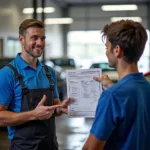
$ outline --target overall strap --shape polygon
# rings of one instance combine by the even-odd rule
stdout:
[[[44,70],[45,68],[46,75],[50,83],[51,87],[50,88],[54,90],[54,86],[51,74],[48,68],[48,66],[44,65]]]
[[[14,73],[16,78],[18,79],[21,86],[23,95],[29,94],[27,93],[29,92],[28,88],[25,84],[23,80],[23,76],[20,74],[18,72],[14,66],[10,64],[5,65],[9,67],[14,71]]]

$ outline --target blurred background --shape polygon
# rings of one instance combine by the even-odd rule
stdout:
[[[150,0],[24,0],[0,0],[0,18],[1,22],[0,27],[0,68],[7,64],[15,57],[18,52],[21,52],[21,46],[18,40],[18,27],[23,20],[30,18],[35,18],[44,22],[46,29],[46,45],[44,53],[40,59],[43,63],[48,65],[55,69],[57,76],[59,94],[61,100],[67,97],[66,92],[66,88],[65,69],[78,69],[101,68],[103,73],[108,74],[113,81],[117,83],[118,77],[115,69],[108,67],[107,60],[105,53],[105,45],[101,38],[101,30],[105,24],[121,19],[132,19],[141,22],[147,30],[148,36],[148,40],[146,44],[145,50],[138,64],[140,71],[144,73],[150,71],[150,42],[149,38],[150,32]],[[62,116],[56,120],[58,139],[60,145],[60,149],[65,150],[77,150],[81,148],[86,139],[90,129],[93,119],[75,118],[67,118],[67,116]],[[7,132],[1,128],[0,139],[0,150],[8,149],[9,142],[7,140]]]

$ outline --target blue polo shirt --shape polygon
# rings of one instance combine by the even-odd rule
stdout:
[[[5,66],[5,67],[0,70],[0,80],[1,78],[0,85],[0,104],[6,106],[8,106],[8,110],[14,112],[20,112],[21,107],[22,93],[21,87],[19,81],[17,80],[13,71],[10,67]],[[26,86],[30,89],[47,88],[51,86],[49,81],[46,75],[45,70],[43,64],[42,64],[38,61],[37,69],[35,70],[24,61],[20,56],[20,54],[18,54],[14,60],[9,64],[11,64],[17,69],[18,73],[23,75],[23,79]],[[55,72],[52,68],[49,67],[49,70],[51,73],[54,86],[54,99],[58,98],[57,84]],[[15,132],[15,127],[8,127],[8,131],[9,135],[8,136],[10,140],[12,139]]]
[[[133,73],[126,76],[117,83],[103,92],[101,96],[97,107],[95,119],[90,132],[98,139],[101,140],[106,141],[106,146],[105,144],[104,150],[146,150],[150,149],[150,141],[149,143],[150,135],[150,85],[148,81],[144,78],[142,73]]]

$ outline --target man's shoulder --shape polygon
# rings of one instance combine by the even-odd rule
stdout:
[[[110,97],[112,99],[117,99],[121,97],[126,97],[126,94],[130,93],[129,87],[128,82],[122,82],[118,81],[118,82],[114,84],[110,87],[108,89],[104,90],[103,95],[104,96],[107,98],[108,97]]]
[[[120,81],[116,82],[118,83],[115,83],[110,87],[106,90],[104,91],[107,93],[114,94],[119,91],[123,89],[121,88],[125,88],[124,87],[123,85],[125,84],[120,83]]]

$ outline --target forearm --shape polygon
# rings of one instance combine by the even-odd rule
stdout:
[[[0,111],[0,126],[12,126],[19,125],[32,120],[35,120],[36,118],[34,115],[33,111],[32,111],[17,113],[9,111]]]
[[[87,140],[82,149],[83,150],[103,150],[104,148],[104,144],[105,146],[106,141],[103,141],[98,139],[92,134],[90,134]]]

